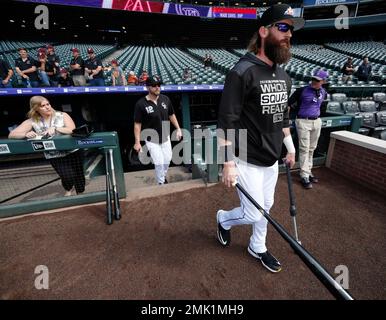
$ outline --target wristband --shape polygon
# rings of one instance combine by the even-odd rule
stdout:
[[[291,135],[286,136],[283,140],[283,142],[286,147],[288,153],[296,153],[296,149],[295,149]]]

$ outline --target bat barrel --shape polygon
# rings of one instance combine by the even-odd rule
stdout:
[[[338,283],[335,280],[322,266],[309,252],[305,249],[278,223],[259,205],[239,183],[236,183],[236,186],[247,198],[259,211],[268,221],[283,238],[288,242],[295,252],[321,282],[330,292],[336,299],[341,300],[354,300],[352,296]]]
[[[106,150],[105,154],[105,158],[106,176],[106,202],[107,220],[107,224],[110,225],[113,223],[112,214],[112,208],[111,189],[111,185],[109,167],[108,153]]]
[[[118,221],[121,217],[120,209],[119,194],[118,194],[116,181],[115,172],[114,162],[113,155],[113,150],[111,149],[109,149],[109,157],[111,169],[112,180],[114,199],[114,218]]]

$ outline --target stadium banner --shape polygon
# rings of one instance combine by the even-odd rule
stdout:
[[[208,17],[208,18],[212,17],[212,7],[199,6],[195,6],[186,4],[165,3],[163,7],[163,13],[166,14],[172,14],[188,16],[203,17]]]
[[[149,1],[139,0],[15,0],[17,1],[26,2],[30,2],[48,4],[53,4],[73,6],[91,7],[98,8],[112,9],[130,11],[148,12],[157,13],[162,13],[163,6],[162,2]]]
[[[112,0],[108,1],[104,0],[103,7],[104,8],[109,8],[119,10],[131,11],[144,12],[158,13],[162,13],[164,4],[161,2],[150,1],[138,0]]]
[[[173,14],[177,15],[192,16],[208,18],[227,18],[250,19],[256,19],[258,12],[260,16],[264,12],[266,8],[234,8],[218,7],[198,6],[186,4],[179,4],[150,1],[140,0],[14,0],[20,2],[26,2],[63,5],[89,7],[120,10],[156,13]],[[320,1],[331,2],[338,1],[343,3],[356,2],[356,0],[304,0],[305,4],[307,2],[313,3],[311,5],[315,5],[314,3]],[[295,16],[301,16],[301,8],[293,8]]]
[[[303,3],[304,7],[309,6],[330,6],[342,4],[349,4],[356,3],[359,1],[357,0],[303,0]]]
[[[0,88],[0,96],[21,96],[25,95],[27,96],[45,94],[43,95],[60,94],[68,95],[77,94],[86,94],[119,93],[144,93],[148,91],[145,86],[103,86],[99,87],[56,87],[34,88]],[[169,92],[183,92],[206,91],[223,91],[223,84],[209,84],[205,85],[193,84],[188,85],[182,84],[177,85],[162,85],[161,87],[162,91]]]
[[[250,19],[256,19],[257,15],[257,9],[255,8],[233,8],[217,7],[213,7],[212,12],[212,17],[215,18],[229,18]]]
[[[17,0],[15,1],[24,2],[40,3],[45,4],[56,4],[61,5],[76,6],[93,7],[98,8],[102,8],[104,2],[110,2],[112,1],[96,0]]]

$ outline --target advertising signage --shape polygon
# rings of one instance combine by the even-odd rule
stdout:
[[[164,3],[160,2],[151,1],[135,0],[111,0],[109,1],[104,1],[104,8],[108,8],[120,10],[131,11],[143,12],[162,13]],[[109,2],[111,3],[106,3]],[[110,5],[109,7],[107,6]]]
[[[47,4],[57,4],[61,5],[78,6],[102,8],[104,2],[111,2],[111,0],[110,1],[100,0],[16,0],[18,1],[25,2],[29,2]]]
[[[138,0],[18,0],[16,1],[28,2],[32,2],[46,4],[54,4],[75,6],[92,7],[96,8],[115,9],[120,10],[131,11],[150,12],[161,13],[163,8],[163,3],[161,2]]]
[[[212,17],[212,9],[211,7],[199,6],[187,5],[183,4],[165,3],[163,7],[163,11],[162,12],[166,14],[174,14],[187,16],[204,17]]]
[[[343,4],[350,4],[359,2],[356,0],[303,0],[304,2],[303,1],[304,6],[329,6]]]
[[[212,17],[215,18],[229,18],[250,19],[256,19],[257,13],[257,9],[255,8],[232,8],[218,7],[214,7],[212,10]]]
[[[220,7],[199,6],[195,5],[185,4],[166,3],[153,1],[137,0],[17,0],[15,1],[40,3],[45,4],[54,4],[78,6],[99,8],[142,12],[159,13],[208,18],[222,18],[245,19],[256,19],[257,15],[262,13],[267,8],[242,8]],[[304,0],[305,3],[313,3],[321,1],[330,2],[338,1],[342,2],[357,1],[355,0]],[[301,12],[301,8],[295,8],[296,15],[300,16]]]

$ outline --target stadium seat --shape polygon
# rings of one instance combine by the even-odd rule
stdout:
[[[386,111],[386,101],[384,102],[378,102],[377,109],[377,110],[382,111]]]
[[[373,93],[373,99],[376,104],[376,106],[377,110],[382,111],[382,110],[386,110],[386,93],[380,92],[376,92],[378,93]]]
[[[335,93],[333,94],[332,95],[332,100],[335,101],[342,103],[342,102],[347,101],[347,97],[345,93]]]
[[[361,127],[358,132],[358,133],[363,135],[368,136],[370,132],[370,129],[368,128]]]
[[[331,43],[327,43],[323,46],[335,52],[337,51],[342,54],[342,57],[353,56],[354,57],[353,62],[354,66],[356,67],[360,65],[363,57],[366,56],[368,57],[372,66],[372,78],[367,85],[372,86],[376,83],[380,83],[385,80],[383,79],[385,69],[386,71],[386,66],[384,62],[386,60],[385,47],[383,43],[374,41],[368,41],[348,42],[344,41],[344,42]],[[343,65],[342,61],[340,60],[338,55],[334,57],[341,62],[340,67]],[[322,54],[326,55],[327,53]]]
[[[164,46],[158,47],[138,45],[131,45],[118,50],[115,46],[111,45],[72,43],[53,43],[57,54],[61,59],[61,67],[67,67],[72,56],[69,48],[78,47],[83,58],[87,58],[86,49],[93,46],[97,56],[103,60],[104,64],[108,64],[113,59],[117,59],[127,78],[129,71],[134,71],[138,77],[145,68],[150,74],[159,74],[165,84],[183,83],[188,84],[198,83],[219,84],[224,83],[226,74],[245,53],[246,49],[232,49],[228,50],[221,48],[212,49],[206,48],[192,48],[182,49]],[[312,74],[321,67],[328,70],[330,87],[341,87],[343,92],[337,94],[331,101],[343,102],[348,100],[343,95],[354,95],[356,90],[359,85],[365,90],[369,87],[374,87],[386,82],[386,56],[383,43],[371,41],[363,42],[330,43],[324,46],[313,44],[297,44],[292,46],[293,56],[283,67],[290,76],[295,87],[307,85],[311,79]],[[356,77],[347,83],[342,82],[341,69],[348,55],[352,55],[354,59],[354,67],[359,66],[364,52],[368,53],[372,67],[373,78],[368,82],[358,81]],[[31,56],[36,57],[38,49],[47,45],[39,41],[32,42],[20,41],[0,41],[0,52],[14,69],[14,60],[18,57],[17,48],[22,47],[28,48]],[[386,109],[386,93],[378,92],[373,94],[373,99],[376,103],[377,110]],[[204,68],[203,61],[205,54],[210,54],[213,58],[212,67]],[[188,66],[192,72],[193,78],[185,81],[181,79],[183,71]],[[111,82],[109,72],[105,72],[107,83]],[[18,82],[15,75],[13,81]]]
[[[384,131],[382,131],[380,135],[380,139],[385,140],[386,140],[386,130]]]
[[[376,127],[376,122],[375,113],[371,112],[364,112],[359,114],[362,116],[362,121],[363,119],[362,125],[365,127],[372,128]]]
[[[372,137],[379,139],[381,138],[381,136],[382,132],[386,131],[386,126],[382,126],[374,128],[372,135]]]
[[[381,111],[376,113],[376,123],[381,126],[386,126],[386,111]]]
[[[342,104],[343,109],[345,114],[355,114],[359,112],[358,103],[355,101],[344,101]]]
[[[359,108],[361,112],[376,112],[376,106],[374,101],[360,101],[359,104]]]
[[[336,101],[331,101],[329,102],[328,102],[326,111],[330,113],[340,114],[344,113],[341,106],[341,103]]]

